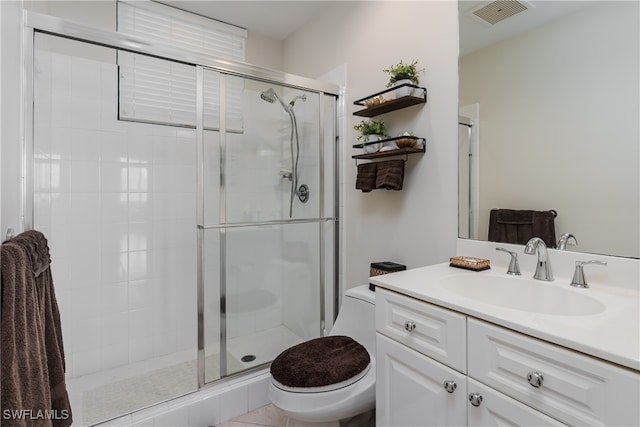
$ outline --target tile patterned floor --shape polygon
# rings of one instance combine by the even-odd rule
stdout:
[[[230,420],[218,425],[217,427],[262,427],[266,426],[271,427],[286,427],[287,417],[271,404],[270,404]]]

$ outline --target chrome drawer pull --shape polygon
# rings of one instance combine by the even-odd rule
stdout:
[[[451,380],[445,380],[443,386],[444,384],[444,388],[448,393],[452,393],[456,390],[457,386],[456,382]]]
[[[408,332],[412,332],[416,327],[416,324],[412,321],[406,321],[404,324],[404,329],[408,331]]]
[[[471,404],[476,407],[480,406],[481,402],[482,402],[483,398],[479,393],[472,393],[468,396]]]
[[[530,385],[536,388],[542,387],[544,379],[542,374],[541,373],[532,371],[532,372],[528,373],[527,375],[527,379]]]

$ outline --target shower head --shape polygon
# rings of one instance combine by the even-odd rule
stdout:
[[[300,99],[305,102],[307,97],[306,94],[302,94],[304,95],[299,95],[294,97],[289,103],[289,107],[292,108],[294,105],[296,101],[296,100]]]
[[[286,111],[288,111],[288,108],[274,90],[273,88],[270,88],[260,93],[260,98],[270,103],[275,103],[276,99],[280,103],[285,110]]]

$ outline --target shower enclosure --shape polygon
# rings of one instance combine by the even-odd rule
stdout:
[[[197,390],[216,380],[264,366],[285,348],[319,335],[332,324],[337,284],[337,254],[336,87],[311,80],[231,62],[199,64],[178,53],[167,52],[112,33],[88,29],[50,17],[30,13],[25,31],[27,67],[32,69],[26,95],[34,100],[27,110],[24,180],[24,228],[39,229],[48,237],[53,261],[52,268],[63,328],[68,384],[76,424],[90,425]],[[142,90],[152,81],[153,92]]]

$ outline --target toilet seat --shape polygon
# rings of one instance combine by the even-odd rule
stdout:
[[[271,369],[272,381],[275,386],[286,391],[301,393],[316,393],[330,391],[346,387],[356,382],[365,376],[371,367],[371,358],[366,348],[350,337],[339,335],[323,337],[307,341],[285,350],[272,362]]]

